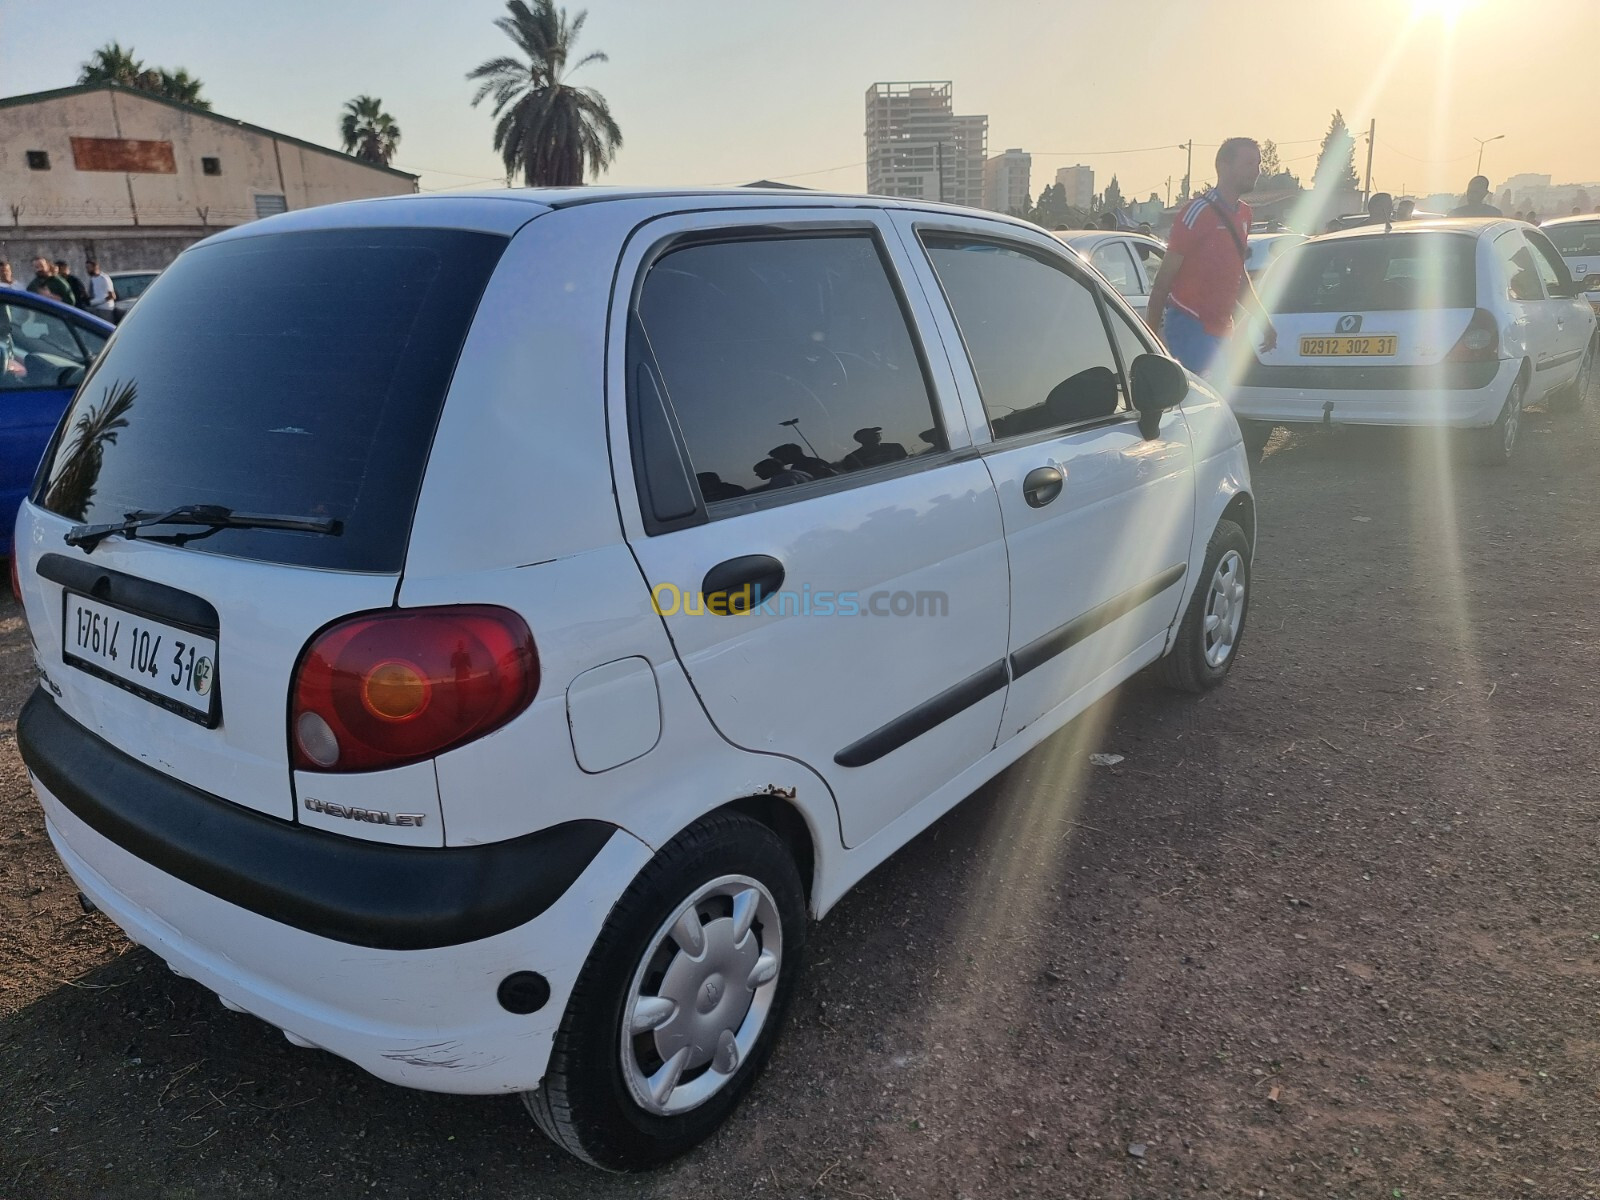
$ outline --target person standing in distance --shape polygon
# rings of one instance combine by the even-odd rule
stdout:
[[[1500,209],[1488,203],[1490,189],[1487,177],[1479,175],[1472,178],[1466,191],[1464,204],[1451,211],[1450,217],[1498,217],[1502,215]]]
[[[1217,185],[1191,201],[1176,217],[1163,264],[1152,286],[1148,303],[1149,325],[1184,366],[1202,377],[1213,368],[1226,337],[1232,332],[1234,311],[1241,304],[1264,324],[1263,350],[1275,347],[1278,337],[1246,273],[1247,239],[1253,213],[1241,198],[1253,190],[1260,175],[1260,148],[1253,139],[1238,137],[1225,140],[1216,154]]]

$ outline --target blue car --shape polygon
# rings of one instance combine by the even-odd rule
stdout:
[[[32,484],[39,461],[74,392],[113,331],[112,325],[87,313],[33,293],[12,289],[0,289],[0,557],[10,556],[16,512]]]

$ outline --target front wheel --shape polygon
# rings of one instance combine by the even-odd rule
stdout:
[[[650,861],[617,904],[599,936],[569,1001],[543,1082],[522,1097],[537,1125],[557,1145],[595,1166],[620,1171],[650,1168],[685,1152],[716,1131],[748,1090],[770,1054],[800,970],[806,931],[805,895],[793,857],[767,826],[742,815],[720,812],[685,831]]]
[[[1250,596],[1251,572],[1251,545],[1242,528],[1232,520],[1220,520],[1208,546],[1200,581],[1182,620],[1172,647],[1161,661],[1163,677],[1171,687],[1198,694],[1222,684],[1237,655],[1244,630]]]

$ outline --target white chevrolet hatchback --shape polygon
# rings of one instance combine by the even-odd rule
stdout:
[[[1483,460],[1504,464],[1516,448],[1523,406],[1544,401],[1574,406],[1586,395],[1597,353],[1595,314],[1549,239],[1531,225],[1500,219],[1446,219],[1364,227],[1313,239],[1284,253],[1266,274],[1262,295],[1278,333],[1277,346],[1246,363],[1229,398],[1252,444],[1263,445],[1273,425],[1304,423],[1441,426],[1471,430]]]
[[[1236,657],[1249,603],[1255,513],[1239,430],[1225,403],[1165,357],[1122,300],[1055,239],[1020,221],[892,200],[754,191],[667,194],[587,189],[374,200],[287,214],[219,234],[182,255],[117,332],[68,412],[18,519],[15,566],[41,676],[17,733],[56,848],[89,903],[220,1000],[400,1085],[457,1093],[522,1093],[539,1126],[565,1149],[606,1168],[643,1168],[687,1149],[722,1122],[769,1057],[802,961],[807,924],[911,837],[1133,673],[1153,663],[1190,691],[1219,684]]]

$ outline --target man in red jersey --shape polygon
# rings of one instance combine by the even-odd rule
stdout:
[[[1234,310],[1241,303],[1264,323],[1264,350],[1276,345],[1276,333],[1245,271],[1251,211],[1241,198],[1253,190],[1260,173],[1260,149],[1252,138],[1229,138],[1220,147],[1216,157],[1217,185],[1184,206],[1176,219],[1163,263],[1151,290],[1148,306],[1148,322],[1180,362],[1197,374],[1204,375],[1213,368],[1225,338],[1232,332]]]

